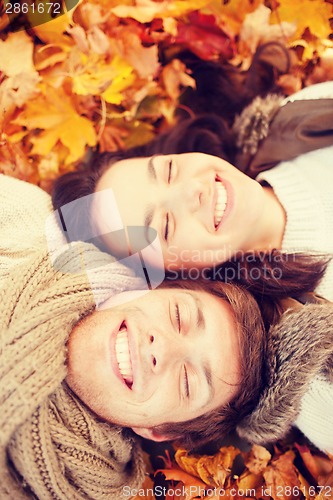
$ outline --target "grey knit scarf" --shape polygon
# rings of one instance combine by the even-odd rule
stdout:
[[[316,375],[323,374],[329,381],[333,381],[333,304],[328,302],[316,305],[308,304],[297,309],[285,312],[278,324],[271,328],[268,337],[268,342],[265,360],[266,382],[265,388],[254,411],[241,422],[237,429],[240,436],[253,443],[268,443],[283,437],[291,427],[299,412],[302,398]]]
[[[114,268],[109,269],[104,265],[111,259],[91,245],[84,245],[86,250],[85,257],[96,270],[94,278],[95,296],[91,292],[91,281],[83,272],[65,273],[53,268],[46,252],[37,256],[27,264],[17,269],[0,289],[0,499],[38,498],[42,500],[55,499],[67,500],[124,498],[122,491],[123,486],[139,487],[143,481],[144,471],[142,455],[134,441],[123,434],[123,429],[100,421],[70,390],[64,381],[66,374],[66,342],[73,327],[79,319],[94,309],[96,297],[102,300],[115,293],[139,285],[124,267],[116,263]],[[68,253],[64,255],[64,264],[73,269],[78,256]]]

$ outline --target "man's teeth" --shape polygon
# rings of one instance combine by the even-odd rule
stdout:
[[[226,190],[224,186],[220,181],[216,180],[215,185],[216,183],[217,195],[217,200],[215,208],[214,217],[214,223],[216,229],[218,225],[219,225],[222,219],[227,203],[227,194]]]
[[[126,328],[122,328],[117,335],[115,347],[117,362],[118,362],[119,370],[124,380],[128,386],[131,386],[133,382],[133,378],[131,362],[130,357],[128,339],[127,332]]]

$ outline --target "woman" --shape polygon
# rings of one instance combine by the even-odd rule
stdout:
[[[174,277],[185,269],[194,276],[198,269],[206,275],[210,274],[216,279],[245,283],[254,293],[281,296],[315,289],[329,299],[333,299],[333,264],[328,264],[328,257],[333,253],[333,208],[331,192],[333,180],[333,172],[330,165],[333,152],[332,135],[333,98],[333,82],[327,82],[304,90],[292,97],[292,102],[279,107],[271,128],[281,130],[278,135],[266,138],[253,158],[243,155],[242,159],[251,171],[260,172],[254,180],[221,158],[226,157],[221,139],[230,147],[231,138],[224,122],[216,117],[208,116],[182,122],[174,129],[149,144],[120,153],[103,155],[95,161],[90,169],[66,174],[56,182],[53,197],[54,207],[58,208],[73,200],[110,188],[124,226],[145,226],[157,232],[163,253],[166,270]],[[271,164],[267,150],[284,132],[291,118],[285,110],[302,102],[311,107],[309,122],[301,115],[301,149],[308,152],[294,158],[296,147],[290,153],[292,158],[279,164],[268,171],[261,171]],[[77,212],[67,221],[73,231],[73,238],[77,237],[77,229],[89,220],[99,234],[109,233],[104,221],[112,221],[112,215],[97,214],[95,206]],[[128,243],[121,245],[111,236],[109,242],[102,236],[100,244],[118,255],[127,255],[130,250]],[[315,109],[322,106],[326,109],[325,120],[319,126]],[[289,158],[283,150],[280,157]],[[194,153],[198,151],[210,156]]]

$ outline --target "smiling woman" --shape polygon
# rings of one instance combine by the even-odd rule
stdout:
[[[56,209],[80,197],[110,190],[118,210],[117,219],[127,228],[142,227],[144,239],[117,241],[111,227],[116,223],[115,213],[93,205],[72,214],[73,238],[79,238],[78,227],[88,223],[101,234],[100,246],[120,257],[126,256],[150,243],[157,235],[166,271],[173,277],[208,275],[215,279],[246,284],[255,294],[279,297],[315,290],[327,298],[333,299],[333,264],[329,262],[333,253],[333,209],[332,198],[333,172],[331,168],[333,112],[333,88],[332,81],[305,89],[291,98],[292,102],[273,100],[275,108],[271,128],[277,139],[268,135],[259,147],[258,154],[248,161],[250,177],[228,162],[229,157],[244,167],[244,160],[235,146],[235,138],[220,117],[208,115],[182,121],[177,126],[146,145],[121,152],[104,154],[96,158],[89,169],[70,173],[57,180],[53,195],[53,202]],[[245,110],[244,121],[251,130],[250,110]],[[152,252],[150,262],[158,266],[156,252]],[[264,105],[261,101],[254,106],[253,114]]]

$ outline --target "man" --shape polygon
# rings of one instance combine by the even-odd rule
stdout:
[[[104,264],[111,258],[85,243],[85,259],[90,273],[60,271],[77,269],[81,254],[71,250],[58,257],[57,268],[51,264],[47,250],[37,253],[10,273],[1,288],[0,417],[1,470],[0,498],[28,498],[34,495],[41,499],[56,498],[123,498],[123,486],[139,487],[143,479],[144,469],[141,454],[137,445],[124,427],[132,429],[139,434],[156,440],[180,438],[187,443],[205,442],[232,428],[241,416],[245,398],[249,405],[254,394],[241,392],[249,360],[248,331],[254,331],[254,337],[263,335],[259,313],[254,321],[253,305],[246,292],[219,284],[211,296],[196,284],[153,290],[147,293],[127,291],[138,286],[137,278],[121,264],[112,262],[110,268]],[[261,384],[259,370],[252,385]],[[100,310],[95,311],[97,296]],[[209,428],[210,421],[216,424]]]

